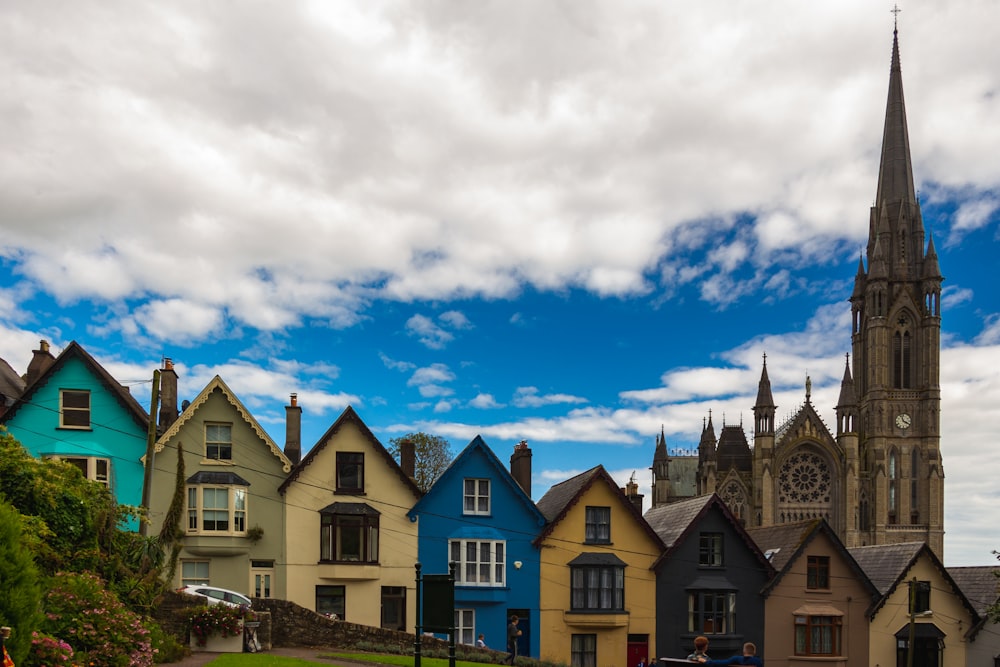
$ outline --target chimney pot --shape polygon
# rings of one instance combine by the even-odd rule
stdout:
[[[291,393],[290,396],[290,403],[292,407],[296,407],[297,405],[297,393]]]

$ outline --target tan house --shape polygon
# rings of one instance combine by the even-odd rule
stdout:
[[[639,511],[601,465],[555,485],[538,501],[537,506],[548,522],[534,544],[540,549],[540,659],[556,663],[569,663],[573,666],[633,667],[641,658],[656,658],[656,576],[652,566],[665,548],[662,541],[642,517]]]
[[[295,468],[280,487],[286,513],[287,597],[301,606],[358,624],[413,631],[415,626],[415,567],[418,551],[418,521],[411,521],[406,515],[421,495],[412,477],[412,468],[406,474],[351,407],[347,408]]]
[[[890,545],[879,545],[853,548],[849,551],[881,593],[871,612],[869,647],[869,663],[873,665],[907,667],[907,651],[913,650],[912,667],[960,667],[967,664],[969,645],[968,632],[979,620],[978,614],[932,550],[923,541]]]
[[[825,519],[814,520],[747,529],[749,533],[776,570],[775,577],[761,590],[764,596],[766,664],[770,667],[801,667],[818,664],[851,667],[867,667],[869,654],[868,631],[868,613],[879,592],[849,553]]]
[[[286,561],[284,513],[278,488],[292,468],[291,462],[219,376],[215,377],[169,426],[155,445],[150,508],[150,534],[160,534],[179,480],[185,503],[180,520],[183,546],[174,581],[174,585],[205,584],[237,591],[253,597],[286,597],[281,566]],[[178,480],[178,458],[183,451],[183,479]]]

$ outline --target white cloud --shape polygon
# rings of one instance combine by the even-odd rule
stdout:
[[[453,310],[442,313],[438,318],[452,328],[458,330],[472,328],[472,324],[468,318],[462,313],[456,310]]]
[[[504,405],[497,403],[493,395],[485,393],[479,393],[477,396],[468,402],[469,407],[480,409],[496,409],[504,407]]]
[[[416,386],[422,397],[429,398],[453,395],[454,391],[450,387],[442,386],[455,380],[455,375],[445,364],[438,363],[416,369],[408,381],[408,386]]]
[[[409,318],[406,324],[407,332],[412,336],[416,336],[427,348],[440,350],[444,348],[446,344],[454,339],[453,335],[436,324],[430,319],[422,315],[416,314]]]
[[[588,399],[567,394],[560,393],[544,395],[540,395],[537,387],[529,386],[527,387],[518,387],[515,392],[512,402],[516,407],[537,407],[560,404],[573,404],[586,403]]]

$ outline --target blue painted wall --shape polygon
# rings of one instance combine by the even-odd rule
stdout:
[[[545,520],[534,504],[483,440],[477,436],[456,458],[445,472],[408,515],[419,522],[418,555],[424,574],[447,574],[449,559],[448,539],[482,539],[506,541],[505,587],[456,586],[455,608],[475,610],[475,636],[483,632],[488,647],[495,650],[505,650],[508,615],[511,610],[527,611],[527,618],[522,617],[520,624],[523,633],[521,655],[539,656],[539,553],[531,542],[543,528]],[[463,514],[464,482],[466,478],[489,479],[491,490],[491,511],[489,515],[467,515]],[[514,562],[520,562],[520,568],[515,567]]]
[[[73,356],[65,360],[61,366],[39,379],[40,385],[33,387],[28,402],[21,405],[5,424],[10,433],[35,457],[62,456],[82,456],[110,459],[111,490],[120,504],[140,505],[144,470],[140,458],[145,454],[147,434],[137,424],[133,415],[126,409],[80,357]],[[60,428],[60,389],[89,390],[91,403],[91,429],[72,429]],[[137,522],[131,522],[128,529],[137,530]]]

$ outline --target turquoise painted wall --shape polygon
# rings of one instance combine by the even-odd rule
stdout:
[[[5,424],[10,433],[35,457],[62,456],[102,457],[110,460],[111,490],[119,503],[138,506],[141,502],[143,475],[142,457],[146,447],[146,431],[140,428],[130,412],[126,410],[80,358],[74,357],[65,360],[64,364],[50,375],[44,385],[35,388],[27,404],[21,405]],[[91,402],[90,429],[60,429],[59,400],[61,389],[89,390]],[[135,531],[137,524],[127,526]]]

